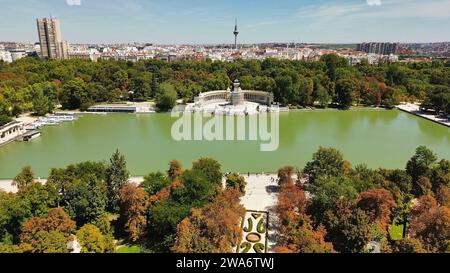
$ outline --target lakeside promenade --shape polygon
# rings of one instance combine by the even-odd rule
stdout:
[[[0,180],[0,190],[2,190],[7,192],[16,193],[18,192],[18,188],[17,187],[12,185],[13,180],[11,179],[2,179],[4,180]],[[140,176],[135,176],[137,177],[130,177],[129,182],[132,183],[139,184],[143,182],[144,181],[144,177]],[[35,180],[38,182],[44,184],[47,182],[47,179],[41,179],[39,178]]]
[[[441,118],[429,113],[425,112],[420,109],[420,104],[414,103],[416,104],[408,103],[406,104],[398,105],[397,108],[402,111],[412,114],[417,116],[437,123],[445,126],[450,127],[450,120],[445,118]]]

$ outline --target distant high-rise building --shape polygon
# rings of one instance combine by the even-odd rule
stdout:
[[[236,51],[238,49],[237,44],[237,38],[239,34],[237,23],[237,19],[236,19],[234,32],[233,33],[235,37],[235,47]]]
[[[40,44],[41,50],[41,58],[58,59],[68,59],[68,44],[66,41],[62,41],[61,36],[60,23],[58,19],[52,18],[37,18],[37,26]]]
[[[395,54],[397,50],[398,44],[396,43],[376,43],[372,42],[370,43],[362,43],[357,45],[357,50],[363,52],[377,54],[382,55],[386,55]]]

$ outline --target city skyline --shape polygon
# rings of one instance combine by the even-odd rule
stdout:
[[[233,43],[235,38],[231,35],[236,17],[239,22],[239,43],[290,42],[317,43],[357,43],[367,41],[415,42],[446,42],[450,34],[450,16],[450,0],[432,0],[427,2],[415,0],[351,0],[339,1],[329,0],[313,1],[309,0],[297,1],[289,0],[274,4],[272,0],[226,1],[209,1],[203,0],[183,1],[175,0],[170,2],[133,0],[129,1],[81,0],[48,0],[44,1],[26,0],[20,2],[9,0],[0,0],[0,5],[4,7],[0,12],[0,24],[7,26],[0,29],[0,41],[37,42],[38,38],[35,29],[35,18],[47,17],[51,16],[60,19],[63,39],[73,43],[113,43],[146,42],[158,44],[210,44]]]

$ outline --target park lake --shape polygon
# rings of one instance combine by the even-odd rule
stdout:
[[[280,114],[279,148],[272,152],[261,152],[259,141],[175,141],[171,134],[172,125],[176,120],[168,114],[135,115],[130,114],[86,115],[76,121],[42,129],[42,137],[31,142],[16,142],[0,147],[0,178],[12,178],[25,166],[31,166],[37,176],[47,177],[51,168],[60,167],[83,161],[106,161],[117,148],[126,156],[128,167],[132,175],[139,176],[154,171],[163,171],[167,169],[168,162],[173,159],[179,159],[185,167],[189,168],[193,160],[207,156],[218,160],[222,165],[223,171],[252,172],[273,172],[283,165],[291,165],[302,168],[320,146],[337,148],[343,153],[345,158],[354,164],[365,164],[373,168],[403,168],[418,146],[424,145],[430,148],[441,158],[450,159],[450,128],[397,110],[358,110],[352,111],[321,110],[317,111],[299,111]]]

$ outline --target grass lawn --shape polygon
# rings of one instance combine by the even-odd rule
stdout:
[[[125,245],[127,246],[123,246],[117,249],[116,253],[139,253],[141,252],[141,248],[138,246],[133,246]]]
[[[395,224],[391,225],[389,229],[389,233],[392,239],[395,240],[400,240],[402,239],[403,229],[403,225],[393,225]]]

